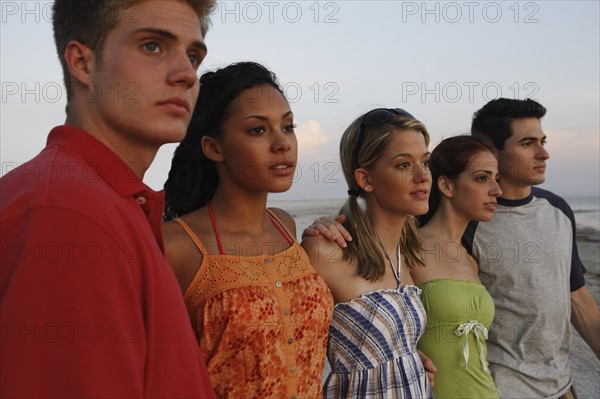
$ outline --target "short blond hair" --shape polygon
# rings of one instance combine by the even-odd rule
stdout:
[[[119,22],[119,12],[127,9],[144,0],[55,0],[53,7],[53,28],[56,47],[63,71],[63,76],[67,94],[67,100],[70,100],[71,92],[70,73],[64,55],[68,43],[73,40],[81,42],[97,53],[99,58],[101,58],[103,46],[107,35]],[[208,30],[210,22],[209,15],[215,6],[216,0],[180,0],[190,5],[196,12],[200,20],[202,35],[204,36]]]

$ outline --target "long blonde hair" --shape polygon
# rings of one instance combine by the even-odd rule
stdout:
[[[419,121],[400,114],[394,114],[389,120],[371,127],[367,127],[362,133],[362,143],[358,143],[358,136],[361,128],[362,116],[355,120],[345,131],[340,142],[340,155],[342,168],[349,188],[349,196],[339,213],[346,215],[347,219],[344,225],[354,239],[350,241],[344,251],[344,258],[350,262],[357,265],[359,275],[370,281],[378,281],[385,273],[386,255],[375,230],[365,211],[358,202],[358,197],[364,198],[364,193],[356,181],[354,173],[358,167],[366,169],[371,168],[384,152],[394,131],[407,129],[420,131],[423,135],[428,146],[430,140],[429,134],[425,126]],[[423,245],[417,234],[417,222],[415,216],[408,216],[405,220],[399,241],[401,251],[409,269],[419,265],[424,266],[423,254]]]

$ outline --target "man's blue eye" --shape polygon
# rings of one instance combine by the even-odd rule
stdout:
[[[145,49],[151,52],[156,52],[154,51],[158,50],[158,44],[153,42],[148,43],[144,44]]]

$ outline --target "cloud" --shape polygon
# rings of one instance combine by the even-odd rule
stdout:
[[[330,144],[333,135],[327,133],[323,130],[319,121],[315,120],[308,120],[298,124],[296,131],[300,151],[305,154],[312,154],[321,152],[324,147]]]
[[[547,149],[550,154],[548,165],[547,178],[544,187],[564,196],[581,195],[598,195],[600,191],[600,161],[598,155],[600,151],[600,137],[597,127],[578,127],[580,128],[557,129],[544,129],[548,139]]]
[[[600,135],[597,127],[579,127],[581,128],[558,129],[545,129],[546,136],[548,137],[548,143],[547,148],[551,156],[551,160],[562,161],[594,161],[598,162],[598,156],[600,149]]]

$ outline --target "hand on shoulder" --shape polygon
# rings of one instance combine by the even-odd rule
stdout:
[[[338,245],[342,248],[347,247],[347,242],[352,240],[352,237],[343,224],[346,220],[346,215],[339,215],[335,217],[323,216],[317,219],[303,231],[302,238],[321,235],[325,236],[328,240],[337,242]]]

